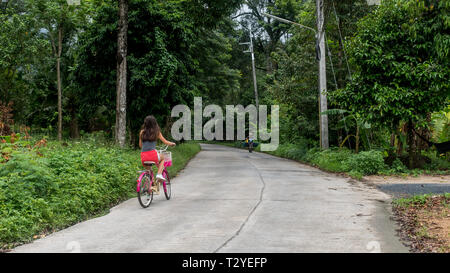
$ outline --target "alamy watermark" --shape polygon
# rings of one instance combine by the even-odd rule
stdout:
[[[248,114],[248,137],[254,140],[269,141],[271,142],[261,144],[261,151],[272,151],[276,150],[279,144],[279,105],[271,105],[270,122],[270,131],[267,127],[268,109],[267,105],[260,105],[258,110],[255,105],[249,105],[245,108],[241,105],[226,105],[225,111],[226,113],[226,135],[224,139],[224,116],[222,108],[217,105],[208,105],[203,108],[201,97],[194,97],[194,140],[243,140],[246,138],[246,117]],[[172,138],[178,141],[182,139],[187,140],[192,140],[191,128],[192,126],[192,120],[191,109],[185,105],[178,105],[172,108],[171,118],[179,118],[173,125],[171,129]],[[236,118],[237,134],[235,139],[235,116]],[[203,118],[211,118],[206,122],[203,126]]]
[[[70,253],[81,253],[81,244],[77,241],[71,241],[66,244],[66,250],[70,251]]]
[[[67,4],[70,5],[80,5],[81,0],[67,0]]]
[[[371,242],[367,243],[366,248],[371,253],[381,253],[381,244],[377,241],[369,241]]]

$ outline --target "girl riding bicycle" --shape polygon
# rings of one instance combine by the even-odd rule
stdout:
[[[144,127],[141,131],[139,135],[139,147],[142,148],[141,155],[141,159],[143,166],[145,161],[152,161],[158,164],[158,169],[156,179],[159,180],[167,180],[162,176],[162,172],[164,168],[164,155],[157,152],[156,147],[156,143],[159,138],[165,145],[171,146],[177,145],[173,142],[171,142],[166,140],[161,133],[160,128],[154,116],[150,115],[145,118],[144,123]]]

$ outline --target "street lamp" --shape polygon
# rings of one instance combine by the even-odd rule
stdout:
[[[319,114],[320,136],[320,142],[321,148],[325,149],[329,149],[328,128],[328,115],[320,113],[327,111],[327,96],[326,75],[325,50],[324,33],[323,26],[324,22],[323,11],[323,0],[316,0],[317,7],[318,21],[317,19],[318,27],[318,31],[312,28],[295,22],[269,14],[262,12],[260,13],[263,15],[285,23],[292,24],[302,28],[305,28],[311,30],[315,33],[316,41],[316,58],[319,63]]]
[[[261,12],[261,14],[267,17],[269,17],[282,22],[289,24],[293,24],[298,26],[304,28],[308,29],[312,31],[317,35],[317,31],[316,30],[312,28],[295,22],[282,18],[276,16],[263,12]]]

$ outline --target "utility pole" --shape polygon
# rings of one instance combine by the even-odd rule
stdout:
[[[326,63],[325,54],[324,25],[323,0],[316,0],[317,8],[317,31],[310,27],[294,22],[290,21],[286,19],[262,12],[260,13],[263,15],[282,22],[295,25],[299,27],[311,30],[315,33],[316,41],[316,56],[319,63],[319,78],[318,82],[319,90],[319,116],[320,138],[320,144],[322,149],[329,149],[328,128],[328,114],[320,114],[327,110],[327,98],[326,91],[327,93],[326,78]]]
[[[324,25],[323,0],[316,0],[317,10],[317,41],[320,53],[319,68],[319,95],[320,101],[319,110],[320,132],[320,141],[322,149],[329,149],[328,123],[328,115],[320,113],[327,111],[327,96],[326,73],[326,67],[325,44]]]
[[[259,108],[259,99],[257,87],[256,70],[255,65],[255,61],[253,45],[252,38],[252,30],[250,25],[250,46],[252,62],[252,67],[253,77],[254,87],[255,99],[257,112],[258,114]]]
[[[122,149],[125,145],[126,135],[126,102],[127,80],[127,40],[128,18],[128,0],[119,0],[119,11],[118,32],[117,45],[118,43],[117,54],[117,70],[116,91],[117,95],[116,100],[116,133],[115,138],[116,142]]]
[[[249,29],[250,42],[242,43],[239,44],[248,44],[249,46],[249,50],[243,52],[246,53],[251,53],[252,65],[253,80],[254,86],[255,100],[257,112],[259,111],[259,100],[257,88],[256,72],[255,63],[254,52],[253,47],[252,36],[252,32],[251,25]]]

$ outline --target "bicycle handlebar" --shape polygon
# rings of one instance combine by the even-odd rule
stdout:
[[[167,150],[169,146],[167,145],[164,145],[160,146],[156,146],[156,148],[160,151],[166,151]]]

